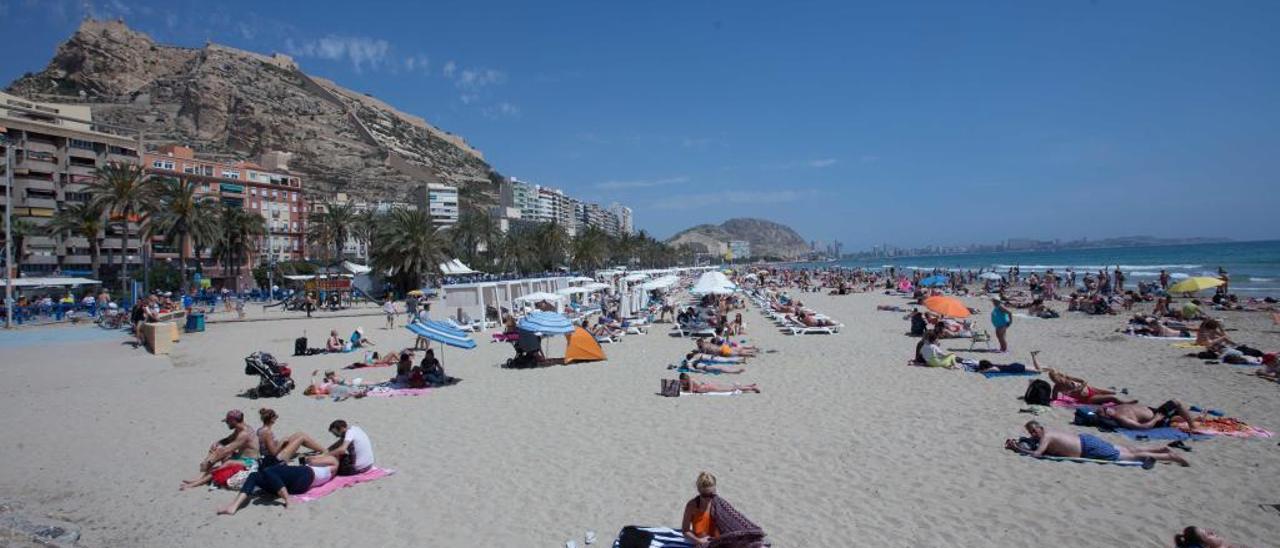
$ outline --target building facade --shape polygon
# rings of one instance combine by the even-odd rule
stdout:
[[[39,103],[0,92],[0,131],[5,137],[0,147],[13,150],[13,164],[5,167],[13,172],[12,204],[5,203],[4,194],[0,191],[0,206],[10,207],[13,222],[25,221],[37,227],[37,232],[23,238],[21,249],[14,249],[14,257],[23,275],[48,275],[59,272],[65,275],[88,275],[92,266],[88,240],[78,235],[55,237],[38,232],[60,210],[70,204],[85,204],[90,198],[86,186],[94,180],[96,170],[113,162],[135,164],[139,162],[137,140],[129,136],[102,131],[94,122],[88,106]],[[142,265],[138,225],[131,222],[125,228],[128,232],[128,245],[121,249],[120,223],[112,223],[98,236],[104,269],[119,263],[122,252],[131,265]]]
[[[751,256],[751,247],[749,241],[739,240],[732,240],[728,242],[728,252],[732,259],[749,259]]]

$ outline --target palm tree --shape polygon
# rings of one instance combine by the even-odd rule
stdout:
[[[14,265],[5,265],[16,272],[20,272],[21,266],[26,256],[26,252],[24,250],[26,238],[37,234],[41,231],[36,225],[25,219],[16,219],[11,221],[10,226],[13,242],[14,258]],[[10,235],[5,235],[7,241]]]
[[[375,226],[379,219],[373,210],[366,210],[355,214],[350,233],[352,238],[359,244],[363,245],[366,251],[360,258],[367,263],[368,259],[368,248],[372,240]]]
[[[127,247],[129,236],[129,223],[134,222],[141,227],[145,225],[157,202],[158,188],[154,180],[141,165],[118,162],[112,162],[105,166],[98,168],[93,181],[88,184],[87,190],[92,196],[90,203],[97,207],[102,207],[110,216],[110,221],[117,223],[120,227],[121,250],[120,248],[121,266],[120,276],[122,284],[128,275]]]
[[[308,228],[308,237],[313,243],[322,247],[332,247],[333,251],[332,259],[335,263],[341,261],[343,257],[343,249],[358,220],[358,214],[351,204],[328,204],[324,213],[311,217]]]
[[[188,282],[187,270],[188,244],[193,248],[198,246],[197,241],[209,241],[218,231],[217,221],[211,211],[216,204],[216,199],[210,196],[203,196],[198,193],[199,184],[185,178],[176,180],[166,180],[162,187],[158,208],[153,224],[154,232],[164,236],[169,243],[178,247],[182,276],[181,289],[185,293]]]
[[[237,281],[237,290],[241,267],[256,249],[258,238],[266,234],[265,219],[260,215],[248,212],[239,207],[224,204],[218,215],[219,236],[214,245],[214,254],[223,263],[224,271],[229,271]]]
[[[555,270],[564,263],[570,241],[570,237],[564,228],[556,222],[540,224],[535,233],[534,239],[538,253],[538,261],[541,270],[546,271]]]
[[[608,255],[610,246],[615,243],[607,234],[595,227],[590,227],[574,238],[571,247],[571,265],[575,270],[586,271],[594,270],[603,266]]]
[[[420,287],[424,276],[439,274],[440,265],[448,260],[446,253],[446,243],[439,233],[428,212],[415,209],[395,208],[384,215],[376,225],[371,247],[371,263],[377,270],[389,273],[401,290]]]
[[[447,233],[453,246],[455,256],[467,263],[474,265],[478,263],[482,252],[492,256],[490,252],[502,236],[500,228],[490,214],[474,211],[465,211],[461,216],[459,222],[448,229]]]
[[[491,208],[498,204],[496,197],[499,191],[500,183],[503,179],[501,175],[491,171],[488,182],[474,182],[458,186],[458,197],[460,209],[465,212],[469,211],[475,213],[488,214]]]
[[[105,211],[101,206],[90,203],[73,203],[65,206],[56,213],[45,227],[49,234],[58,237],[82,237],[88,241],[91,259],[91,270],[93,279],[99,279],[100,261],[101,254],[99,237],[105,225],[104,216]]]

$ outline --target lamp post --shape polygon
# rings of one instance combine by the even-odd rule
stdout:
[[[13,242],[11,222],[13,174],[13,153],[12,140],[6,135],[0,135],[0,141],[5,147],[5,198],[6,198],[4,219],[6,240],[5,245],[5,292],[6,328],[12,328],[13,324],[13,275],[12,271],[13,253]]]

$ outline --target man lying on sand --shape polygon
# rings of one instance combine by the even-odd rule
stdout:
[[[1099,408],[1099,414],[1114,421],[1120,426],[1125,428],[1142,430],[1169,426],[1175,418],[1180,418],[1189,425],[1194,425],[1194,419],[1182,403],[1170,399],[1157,408],[1152,408],[1137,404],[1124,404]]]
[[[199,466],[200,475],[195,478],[183,481],[181,489],[186,489],[206,484],[212,479],[212,472],[234,459],[256,460],[259,456],[252,429],[245,423],[243,413],[239,410],[229,410],[222,421],[233,431],[228,436],[217,441],[212,444],[206,457],[201,462]]]
[[[709,341],[705,338],[699,337],[695,343],[696,350],[702,353],[727,357],[754,357],[759,351],[752,347],[734,347],[727,342],[714,343]],[[715,340],[720,341],[720,339]]]
[[[680,373],[679,378],[681,386],[681,391],[691,393],[730,392],[736,391],[760,393],[761,391],[756,384],[742,385],[736,383],[730,384],[721,384],[709,382],[704,382],[693,379],[686,373]]]
[[[1190,466],[1189,462],[1168,447],[1143,448],[1114,444],[1090,434],[1077,434],[1072,432],[1049,430],[1036,421],[1030,421],[1024,425],[1036,447],[1032,449],[1023,447],[1018,440],[1007,439],[1005,443],[1006,449],[1035,457],[1051,456],[1073,458],[1082,458],[1109,461],[1146,461],[1144,460],[1175,462],[1183,466]]]

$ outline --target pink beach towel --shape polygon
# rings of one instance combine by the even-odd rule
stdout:
[[[394,474],[396,470],[378,468],[376,466],[360,474],[352,476],[337,476],[327,483],[300,495],[294,496],[298,500],[304,502],[313,501],[331,494],[339,489],[377,480]]]
[[[380,397],[384,398],[408,396],[423,396],[430,392],[431,388],[394,388],[392,389],[384,389],[372,390],[368,393],[368,397]]]
[[[1094,408],[1099,407],[1108,407],[1116,405],[1112,403],[1102,404],[1092,404],[1084,403],[1070,396],[1063,394],[1059,394],[1058,397],[1051,402],[1051,407],[1068,408],[1090,407]]]

